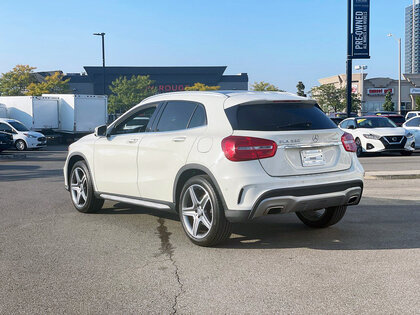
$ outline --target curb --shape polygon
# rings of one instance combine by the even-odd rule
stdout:
[[[420,179],[420,172],[416,171],[409,171],[407,172],[366,172],[364,178],[370,180],[368,179],[379,180],[384,180],[389,179],[387,180],[408,179]]]

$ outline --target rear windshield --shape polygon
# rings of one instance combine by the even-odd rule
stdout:
[[[403,124],[405,121],[404,117],[400,116],[389,116],[391,117],[387,117],[395,123],[398,124]]]
[[[225,111],[228,118],[234,130],[276,131],[331,129],[337,128],[336,124],[332,121],[314,104],[294,103],[262,103],[264,104],[239,105],[228,108]]]

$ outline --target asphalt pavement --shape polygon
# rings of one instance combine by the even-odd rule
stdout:
[[[103,210],[95,214],[79,214],[71,204],[68,192],[63,189],[62,169],[66,152],[66,147],[51,147],[46,151],[23,153],[9,152],[0,162],[0,314],[128,314],[181,314],[286,313],[290,314],[345,313],[415,314],[420,308],[420,201],[414,198],[419,195],[420,183],[415,180],[368,180],[360,206],[350,207],[344,219],[334,227],[318,230],[307,228],[292,214],[261,218],[251,223],[234,225],[232,238],[225,245],[214,248],[201,248],[189,242],[175,213],[106,202]],[[420,169],[420,153],[410,157],[394,156],[365,157],[360,160],[367,170],[376,171],[380,164],[385,168]]]

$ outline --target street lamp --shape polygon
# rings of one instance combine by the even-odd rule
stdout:
[[[97,36],[101,36],[102,40],[102,51],[103,69],[103,95],[105,95],[105,54],[104,39],[105,33],[103,32],[101,33],[93,33],[93,35]]]
[[[362,76],[361,83],[361,100],[362,110],[363,110],[364,92],[364,69],[365,71],[368,67],[365,65],[356,65],[355,68],[355,70],[360,70],[361,72],[361,78]]]
[[[397,113],[400,114],[401,114],[401,38],[400,38],[396,39],[393,34],[391,33],[390,33],[386,36],[390,37],[394,37],[397,41],[398,42],[399,52],[399,69],[398,88],[398,100]]]

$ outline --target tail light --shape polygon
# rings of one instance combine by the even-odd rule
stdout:
[[[222,140],[222,149],[226,157],[227,158],[232,161],[245,161],[258,159],[262,159],[272,157],[276,154],[277,149],[277,145],[274,141],[265,139],[249,137],[237,136],[230,136]]]
[[[341,140],[345,150],[349,152],[356,152],[357,150],[357,146],[352,135],[348,133],[344,133],[341,138]]]

